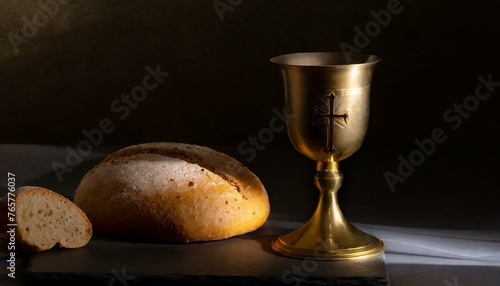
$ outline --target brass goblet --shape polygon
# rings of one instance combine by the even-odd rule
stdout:
[[[304,155],[317,162],[314,183],[320,191],[318,206],[310,220],[297,230],[274,239],[272,243],[273,250],[286,256],[297,257],[313,257],[326,260],[339,260],[383,253],[385,249],[383,242],[377,238],[361,231],[348,222],[342,213],[337,200],[337,191],[341,187],[343,176],[339,169],[339,162],[356,152],[361,146],[367,131],[369,114],[370,86],[375,65],[381,59],[376,55],[357,54],[351,56],[351,61],[347,61],[342,53],[298,53],[281,55],[272,58],[271,62],[280,65],[284,81],[285,99],[287,113],[287,130],[289,138],[296,149]]]

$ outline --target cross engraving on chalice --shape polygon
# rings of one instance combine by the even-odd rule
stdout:
[[[330,91],[324,95],[319,97],[314,107],[313,125],[318,125],[327,124],[327,138],[326,147],[324,151],[329,154],[333,154],[335,150],[334,141],[334,125],[336,124],[342,128],[347,127],[347,109],[343,105],[342,99],[336,96],[333,91]]]

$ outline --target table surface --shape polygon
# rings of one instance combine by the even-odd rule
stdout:
[[[310,163],[293,150],[268,150],[248,166],[261,178],[269,193],[272,213],[265,225],[258,230],[248,234],[220,241],[188,244],[156,244],[116,240],[94,235],[89,244],[81,249],[55,249],[35,254],[17,254],[19,278],[13,279],[7,277],[7,255],[0,253],[0,285],[18,285],[33,281],[38,285],[80,281],[86,283],[91,280],[103,285],[133,285],[145,282],[149,285],[156,283],[181,284],[197,282],[207,284],[290,284],[294,285],[303,284],[358,285],[359,279],[363,279],[363,285],[456,285],[500,285],[500,231],[493,221],[499,213],[494,210],[480,210],[473,228],[463,220],[463,227],[445,219],[407,220],[385,214],[375,215],[378,210],[375,206],[384,206],[387,196],[376,201],[374,197],[363,200],[356,195],[341,197],[341,207],[347,211],[348,217],[357,227],[382,239],[387,249],[383,255],[364,261],[330,262],[287,258],[276,254],[270,248],[270,241],[275,237],[300,227],[312,213],[317,198],[313,195],[303,196],[308,191],[313,192],[310,167]],[[82,176],[108,154],[119,147],[98,147],[75,166],[73,172],[64,174],[62,182],[58,180],[51,167],[53,161],[65,162],[67,151],[64,146],[18,145],[0,144],[0,173],[12,172],[16,174],[17,185],[37,185],[51,189],[71,198]],[[355,163],[376,161],[380,150],[366,150],[354,159]],[[282,167],[283,174],[276,172],[276,162],[283,163],[283,157],[293,162]],[[375,181],[369,173],[376,173],[365,163],[363,170],[370,170],[363,181]],[[351,187],[342,187],[352,193],[357,193],[357,182],[350,180]],[[356,172],[356,167],[345,166],[344,173]],[[231,155],[232,149],[220,146],[219,150]],[[3,196],[7,180],[1,182]],[[398,210],[390,209],[397,216]]]

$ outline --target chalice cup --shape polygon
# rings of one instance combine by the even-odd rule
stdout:
[[[287,54],[274,57],[270,60],[281,67],[284,83],[285,102],[287,114],[287,133],[293,145],[300,153],[317,162],[314,183],[320,192],[318,205],[313,215],[302,227],[288,234],[278,237],[271,242],[274,251],[286,256],[302,258],[311,257],[324,260],[343,260],[379,254],[385,250],[383,241],[358,229],[347,220],[342,213],[337,200],[337,192],[342,185],[343,175],[339,169],[339,162],[356,152],[361,146],[367,131],[369,116],[370,86],[375,66],[380,58],[374,55],[359,54],[351,55],[349,62],[342,53],[311,52]]]

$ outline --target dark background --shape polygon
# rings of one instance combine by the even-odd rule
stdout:
[[[275,133],[272,141],[252,161],[236,147],[269,126],[275,109],[282,112],[284,100],[280,69],[268,61],[271,57],[285,53],[313,51],[339,51],[342,41],[354,45],[355,27],[363,29],[373,18],[370,12],[387,8],[388,1],[269,1],[243,0],[219,17],[213,1],[75,1],[59,6],[59,11],[25,43],[19,44],[17,54],[9,40],[9,32],[22,35],[23,17],[30,21],[41,9],[37,1],[4,0],[0,13],[0,143],[67,145],[75,145],[85,139],[81,131],[97,128],[102,118],[110,118],[117,129],[105,135],[101,146],[122,146],[151,141],[174,141],[205,145],[228,153],[247,165],[259,175],[270,193],[271,203],[285,199],[289,204],[274,211],[290,213],[306,204],[303,215],[308,216],[314,207],[317,193],[312,185],[314,163],[294,150],[284,131]],[[348,217],[361,222],[443,227],[499,228],[500,224],[499,151],[499,93],[498,89],[454,130],[452,124],[443,120],[443,113],[474,93],[480,75],[500,82],[500,1],[400,1],[403,8],[361,51],[383,57],[376,68],[372,84],[370,124],[362,150],[340,164],[346,178],[339,198]],[[386,170],[397,174],[400,155],[406,158],[416,147],[413,140],[429,138],[434,128],[442,128],[448,137],[411,175],[392,192],[383,175]],[[159,65],[169,76],[121,121],[109,106],[112,102],[142,83],[146,67]]]

